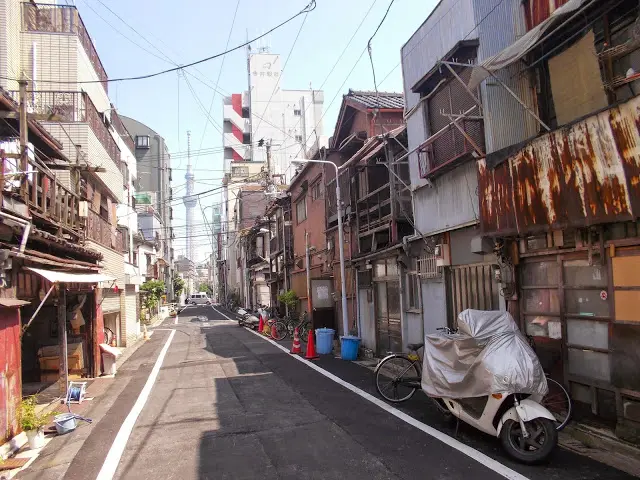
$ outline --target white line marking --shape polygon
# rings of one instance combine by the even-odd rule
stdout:
[[[254,331],[247,328],[253,334],[269,342],[287,354],[323,375],[407,423],[473,459],[507,479],[512,480],[529,480],[528,478],[473,448],[436,429],[416,420],[416,419],[379,399],[347,382],[298,355],[291,355],[288,349],[274,341]]]
[[[98,475],[96,480],[111,480],[114,476],[127,443],[138,417],[147,401],[169,347],[176,331],[172,329],[166,342],[158,357],[150,374],[134,405],[121,426]]]
[[[174,323],[175,324],[177,325],[179,321],[179,317],[180,316],[176,315]]]
[[[227,319],[233,321],[235,320],[229,317],[225,314],[222,312],[218,310],[213,306],[211,306],[212,309],[217,313],[218,313],[223,316]]]

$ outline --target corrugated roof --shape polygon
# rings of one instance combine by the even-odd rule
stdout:
[[[349,88],[349,93],[345,97],[357,102],[368,108],[395,109],[404,109],[404,97],[403,93],[387,92],[380,92],[376,95],[376,91],[356,91]]]

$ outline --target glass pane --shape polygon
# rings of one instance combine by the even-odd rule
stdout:
[[[539,290],[524,290],[523,293],[524,307],[526,312],[540,312],[559,313],[560,311],[559,295],[557,290],[545,289],[541,289]]]
[[[389,316],[400,316],[400,290],[398,282],[387,282],[388,305],[387,303]]]
[[[557,285],[559,277],[558,274],[558,264],[555,262],[537,262],[535,263],[525,263],[522,267],[522,278],[524,286],[538,286]]]
[[[568,350],[569,364],[569,372],[572,374],[604,381],[610,382],[610,369],[609,354],[571,348]]]
[[[567,331],[568,343],[581,346],[606,349],[608,348],[608,323],[594,321],[573,319],[567,319]]]
[[[540,316],[525,316],[525,327],[527,335],[545,337],[556,339],[562,338],[562,332],[560,319],[558,317]]]
[[[571,314],[589,316],[598,316],[607,317],[610,315],[608,299],[601,299],[601,290],[565,290],[566,313]]]
[[[597,265],[588,266],[588,261],[584,260],[579,260],[577,261],[572,261],[564,262],[564,276],[565,285],[574,286],[582,286],[605,287],[607,286],[607,272],[605,266]]]

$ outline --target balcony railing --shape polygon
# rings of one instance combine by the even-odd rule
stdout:
[[[23,4],[23,21],[25,30],[31,32],[54,33],[63,33],[77,35],[105,90],[108,91],[108,77],[88,32],[76,8],[71,6],[61,5],[41,4],[25,3]]]
[[[460,129],[451,123],[430,137],[422,146],[419,152],[419,164],[420,174],[423,178],[435,176],[456,167],[459,163],[469,158],[477,145],[480,149],[484,149],[484,125],[482,119],[467,119],[459,121]]]
[[[80,237],[83,223],[79,216],[79,205],[80,197],[64,186],[57,178],[55,173],[29,159],[28,163],[26,188],[21,188],[21,182],[22,176],[18,174],[20,160],[12,158],[0,158],[0,172],[2,172],[2,186],[4,194],[20,198],[29,208],[30,213],[44,221],[52,222],[60,226],[62,230]]]
[[[116,229],[106,220],[93,210],[89,210],[87,220],[87,224],[86,237],[106,247],[115,249],[117,248],[116,239]]]
[[[101,113],[99,113],[87,93],[76,91],[37,91],[28,93],[28,107],[31,113],[39,120],[46,122],[81,122],[88,123],[94,133],[120,171],[122,171],[122,164],[120,156],[120,151],[105,122]],[[17,102],[19,101],[19,91],[9,91],[10,96]]]

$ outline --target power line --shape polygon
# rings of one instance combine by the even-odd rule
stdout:
[[[68,84],[77,84],[108,83],[128,81],[148,79],[168,73],[174,72],[215,59],[242,48],[266,36],[290,22],[299,16],[315,10],[316,6],[315,0],[312,0],[307,6],[296,14],[260,35],[244,43],[220,53],[192,62],[172,68],[153,73],[135,76],[117,78],[115,79],[79,81],[71,81],[51,80],[38,79],[38,82],[43,83]],[[5,80],[18,81],[20,80],[8,77],[0,77]]]
[[[262,116],[264,116],[274,95],[280,84],[282,77],[296,44],[308,17],[308,11],[304,17],[290,50],[277,81],[272,91],[269,99],[263,111]],[[255,127],[255,131],[258,131],[262,121],[262,117],[259,117],[260,119],[256,128]]]
[[[324,79],[318,90],[322,90],[323,86],[325,85],[329,78],[335,70],[338,64],[348,49],[357,34],[375,5],[378,0],[373,0],[373,1],[357,27],[335,62],[327,75]],[[295,130],[302,120],[303,116],[302,114],[294,128]],[[306,111],[311,107],[311,103],[305,109],[304,114],[306,117]],[[342,87],[342,85],[338,91],[339,92]]]
[[[218,76],[216,81],[216,85],[208,111],[206,115],[210,117],[217,91],[226,58],[227,57],[223,55],[221,64],[218,72]],[[240,3],[240,0],[237,0],[236,5],[227,40],[225,47],[225,49],[228,49],[231,37],[234,27]],[[200,144],[201,149],[205,138],[206,132],[207,123],[205,122]],[[197,164],[197,158],[195,163]]]

